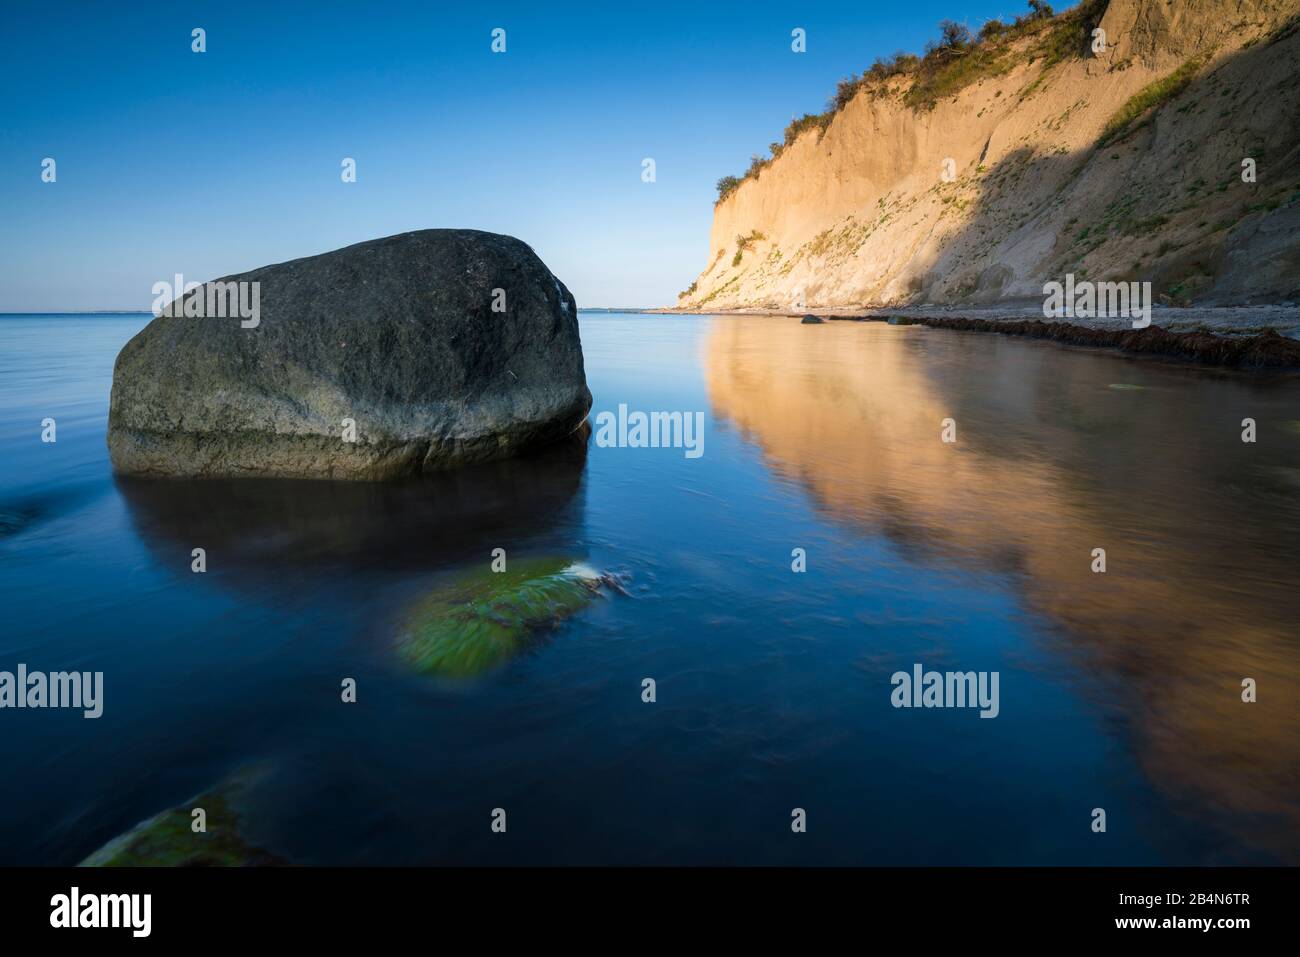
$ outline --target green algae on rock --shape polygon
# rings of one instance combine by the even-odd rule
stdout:
[[[519,652],[535,632],[553,626],[583,609],[614,580],[570,559],[538,558],[513,561],[505,572],[475,571],[439,587],[416,604],[406,618],[398,640],[398,654],[418,671],[449,677],[472,677],[504,662]]]
[[[241,833],[239,816],[233,806],[236,795],[244,790],[248,782],[246,778],[239,778],[194,798],[184,806],[168,809],[141,823],[88,856],[79,867],[231,867],[280,865],[286,862],[267,851],[250,845]],[[194,808],[203,808],[206,831],[194,832]]]

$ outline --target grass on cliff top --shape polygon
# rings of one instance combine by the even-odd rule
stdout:
[[[1204,61],[1203,56],[1188,60],[1168,75],[1147,85],[1122,105],[1105,125],[1097,145],[1102,146],[1141,126],[1137,121],[1158,109],[1178,95],[1193,81]]]
[[[946,20],[940,24],[940,39],[928,44],[923,57],[901,51],[888,58],[879,59],[861,75],[842,79],[822,112],[795,118],[786,128],[782,139],[769,145],[769,155],[754,154],[743,176],[724,176],[716,182],[718,204],[746,181],[756,177],[807,131],[817,130],[819,138],[839,113],[865,88],[876,94],[886,91],[897,76],[910,80],[902,100],[914,110],[931,109],[942,99],[955,95],[979,80],[1008,72],[1022,56],[1043,60],[1045,69],[1069,57],[1085,54],[1092,30],[1104,13],[1108,0],[1086,0],[1057,16],[1044,0],[1029,0],[1029,11],[1009,24],[990,19],[975,35],[965,25]],[[1026,52],[1016,44],[1028,37],[1037,38]]]

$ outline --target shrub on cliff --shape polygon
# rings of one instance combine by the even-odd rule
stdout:
[[[1021,17],[1017,17],[1017,22],[1052,18],[1054,14],[1053,8],[1043,0],[1028,0],[1028,5],[1031,11],[1028,15]]]
[[[717,195],[717,202],[721,202],[737,188],[738,188],[742,180],[738,177],[729,175],[720,178],[716,183]]]
[[[981,27],[978,34],[978,40],[982,42],[1000,37],[1007,32],[1009,28],[999,20],[992,19],[985,22]]]
[[[940,24],[941,37],[937,49],[958,52],[963,51],[974,43],[974,39],[968,27],[955,21],[944,19]]]

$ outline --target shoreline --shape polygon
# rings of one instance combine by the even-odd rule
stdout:
[[[1153,308],[1151,326],[1134,330],[1129,319],[1096,319],[1087,323],[1043,318],[1041,304],[990,307],[933,307],[913,306],[865,309],[812,308],[801,312],[772,309],[698,310],[671,308],[648,310],[655,314],[730,316],[765,316],[797,319],[810,314],[827,321],[890,322],[962,331],[999,333],[1086,347],[1109,349],[1138,357],[1177,359],[1218,367],[1251,370],[1300,371],[1300,308],[1284,306]]]

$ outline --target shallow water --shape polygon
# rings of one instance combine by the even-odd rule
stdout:
[[[103,444],[113,357],[148,317],[0,317],[0,593],[8,625],[0,634],[0,669],[104,671],[104,714],[0,709],[0,863],[72,864],[136,823],[251,766],[265,770],[243,811],[248,839],[295,863],[662,863],[1013,864],[1275,863],[1300,861],[1300,596],[1300,381],[1156,363],[998,336],[854,322],[801,327],[795,319],[582,315],[593,410],[702,411],[704,453],[572,443],[533,458],[397,486],[294,482],[180,483],[114,480]],[[498,669],[468,682],[409,675],[392,651],[404,609],[462,569],[484,569],[498,546],[512,558],[558,554],[625,576],[627,595],[608,594]],[[890,675],[919,663],[928,669],[999,672],[1000,714],[988,721],[971,709],[894,709]],[[208,572],[190,573],[191,548],[207,548]],[[340,702],[342,678],[358,680],[357,704]],[[57,419],[57,443],[41,443],[42,418]],[[1242,678],[1257,680],[1258,703],[1241,702]],[[491,833],[490,813],[507,809],[508,833]],[[807,834],[790,832],[794,807],[807,810]],[[1258,442],[1241,442],[1242,418],[1258,421]],[[1095,547],[1107,549],[1107,573],[1090,571]],[[806,549],[807,572],[791,572],[792,548]],[[1107,832],[1092,833],[1093,808],[1106,809]],[[957,442],[939,440],[944,418],[956,420]],[[645,677],[657,680],[657,702],[640,700]]]

